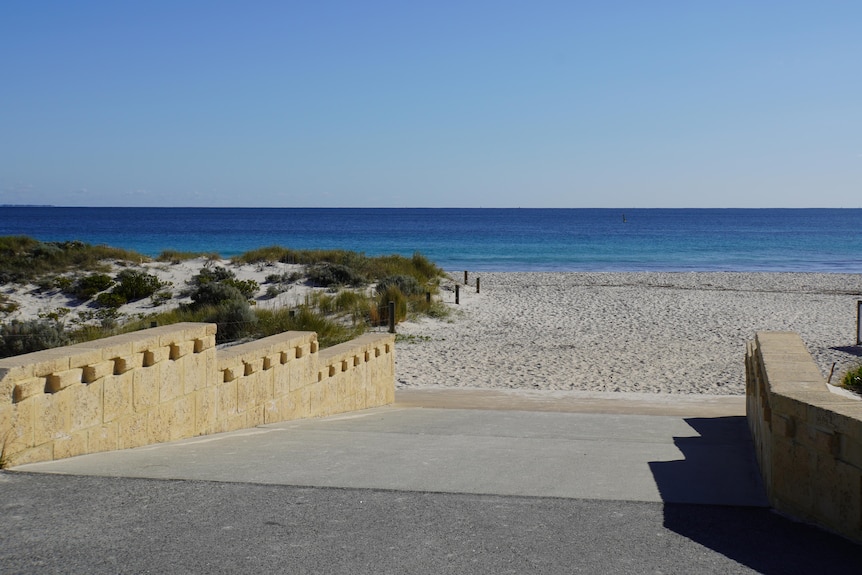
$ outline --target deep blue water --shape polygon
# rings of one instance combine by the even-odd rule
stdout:
[[[349,249],[372,255],[421,253],[448,270],[518,271],[802,271],[862,273],[862,209],[422,209],[298,208],[134,208],[0,207],[0,235],[26,235],[45,241],[75,240],[132,249],[152,257],[167,249],[218,253],[227,258],[263,246],[278,245],[298,249]]]

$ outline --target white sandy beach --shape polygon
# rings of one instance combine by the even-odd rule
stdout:
[[[860,348],[852,348],[856,340],[856,301],[862,298],[862,275],[791,273],[481,273],[481,294],[472,287],[461,287],[461,305],[454,306],[454,292],[445,291],[443,298],[459,311],[448,321],[427,320],[399,325],[400,341],[396,349],[398,387],[431,386],[606,392],[730,395],[744,394],[744,344],[758,331],[792,331],[799,332],[825,376],[836,361],[834,380],[859,361]],[[463,280],[463,274],[453,274],[454,279]]]
[[[604,393],[735,395],[744,394],[744,345],[757,331],[778,330],[799,332],[826,378],[835,361],[834,381],[862,360],[856,341],[856,301],[862,299],[862,274],[756,273],[481,273],[481,293],[475,293],[475,274],[470,275],[471,286],[460,286],[460,305],[454,305],[454,281],[444,282],[442,298],[454,311],[449,319],[401,323],[398,327],[396,383],[398,387],[446,387],[568,391]],[[293,306],[301,302],[312,288],[296,283],[274,298],[264,297],[266,275],[296,272],[303,267],[289,264],[235,265],[226,260],[211,262],[201,259],[172,264],[151,262],[140,267],[171,284],[175,297],[204,265],[217,265],[232,270],[239,279],[255,279],[260,285],[257,307]],[[57,291],[40,293],[35,286],[6,286],[2,290],[21,307],[3,320],[31,319],[65,306],[72,309],[67,319],[88,308]],[[156,307],[149,298],[121,307],[126,318],[156,312],[189,300],[178,296]],[[463,281],[463,272],[451,276]]]

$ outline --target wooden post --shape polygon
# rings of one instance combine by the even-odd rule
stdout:
[[[862,345],[862,301],[857,301],[857,338],[856,345]]]
[[[426,303],[430,303],[431,301],[431,292],[429,291],[427,292],[426,293]]]
[[[476,292],[477,294],[480,293],[480,279],[478,276],[476,279]]]
[[[459,294],[460,290],[459,287],[461,287],[457,284],[455,284],[455,303],[458,304],[459,304]]]
[[[396,333],[395,324],[395,302],[393,301],[388,302],[389,324],[389,333]]]
[[[464,272],[464,284],[467,285],[468,285],[468,272],[466,269]]]

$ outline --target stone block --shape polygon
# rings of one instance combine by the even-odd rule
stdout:
[[[244,429],[248,427],[246,423],[246,413],[237,413],[239,414],[232,415],[227,418],[227,423],[224,431],[235,431],[240,429]]]
[[[9,454],[21,452],[35,446],[36,398],[32,397],[17,404],[8,406],[0,411],[2,418],[0,431],[4,433],[0,437],[0,445],[5,459]]]
[[[184,394],[183,369],[179,362],[169,361],[146,369],[152,369],[159,370],[159,403],[167,403]]]
[[[248,411],[246,422],[247,427],[253,427],[265,424],[266,415],[265,417],[265,405],[261,404],[262,405],[257,405]]]
[[[88,452],[93,453],[117,450],[119,446],[118,428],[116,422],[111,423],[95,427],[88,430]]]
[[[54,442],[53,459],[62,459],[76,456],[88,453],[88,430],[83,430],[55,438]]]
[[[161,365],[156,365],[145,369],[138,369],[133,372],[133,383],[132,387],[133,395],[133,410],[137,412],[145,411],[159,403],[160,394],[161,372]]]
[[[258,377],[254,374],[249,376],[240,378],[236,380],[237,397],[236,410],[239,412],[245,412],[251,409],[255,406],[255,396]]]
[[[33,401],[35,410],[34,431],[34,446],[50,442],[59,437],[69,434],[71,423],[71,406],[70,395],[66,392],[61,392],[54,394],[48,394],[35,396],[25,401]]]
[[[265,370],[258,373],[255,388],[255,405],[258,406],[263,405],[265,402],[274,398],[274,375],[273,370]]]
[[[195,341],[181,341],[170,344],[170,359],[175,361],[188,355],[194,353]]]
[[[53,442],[45,444],[13,453],[4,454],[4,466],[12,468],[21,465],[53,460]]]
[[[113,360],[107,360],[105,361],[100,361],[83,367],[82,381],[85,383],[91,383],[108,376],[113,375],[114,371],[115,363]]]
[[[135,376],[132,371],[122,375],[113,375],[105,377],[102,382],[103,390],[103,423],[109,423],[119,418],[130,414],[133,410],[133,381]]]
[[[218,407],[219,419],[226,420],[230,417],[238,413],[238,393],[237,386],[238,380],[234,380],[217,384]]]
[[[64,349],[69,356],[70,368],[82,368],[88,365],[101,362],[102,360],[102,349],[98,342],[85,342],[85,343],[68,346],[59,349]]]
[[[154,347],[143,352],[143,367],[149,367],[168,360],[170,357],[170,349],[169,345],[164,347]]]
[[[289,367],[283,364],[278,364],[272,369],[273,377],[273,397],[285,397],[290,391],[290,376],[291,372]]]
[[[138,447],[149,444],[148,422],[149,417],[147,412],[138,412],[124,416],[117,420],[118,434],[118,449],[124,449]]]
[[[195,429],[195,399],[193,395],[188,395],[179,398],[172,402],[173,416],[170,431],[170,439],[174,440],[196,436]]]
[[[859,470],[834,459],[827,455],[820,455],[817,459],[817,480],[814,485],[813,512],[820,522],[834,529],[852,525],[859,529],[860,514],[862,477]]]
[[[215,335],[209,335],[198,338],[194,340],[194,353],[200,353],[206,350],[214,348],[216,345],[216,339]]]
[[[304,419],[312,417],[311,402],[311,398],[313,386],[309,386],[290,392],[287,397],[289,401],[284,404],[292,409],[292,414],[288,419]]]
[[[117,375],[125,373],[134,370],[138,370],[143,367],[143,361],[144,357],[143,352],[126,356],[113,358],[114,364],[114,374]]]
[[[147,440],[147,444],[163,443],[171,440],[171,429],[174,423],[175,413],[173,403],[168,403],[156,406],[148,411],[148,419],[147,423],[148,429]]]
[[[80,384],[68,388],[64,393],[68,395],[71,409],[70,415],[71,431],[76,432],[80,430],[101,425],[103,421],[103,385],[104,379],[90,384]]]
[[[83,376],[83,368],[75,368],[67,370],[56,372],[46,376],[46,384],[45,389],[50,393],[55,393],[75,384],[81,384]]]
[[[179,361],[174,363],[181,370],[182,390],[182,394],[191,394],[201,385],[205,377],[205,356],[201,354],[197,354],[193,353],[184,357]]]
[[[31,378],[22,380],[14,384],[12,400],[17,403],[35,395],[40,395],[46,393],[46,380],[43,378]]]
[[[34,361],[33,369],[35,377],[46,377],[52,374],[69,370],[71,366],[70,358],[68,352],[64,351],[64,347],[40,351],[20,357],[31,356]]]
[[[34,365],[30,362],[20,359],[25,356],[14,356],[12,357],[0,359],[0,385],[5,384],[12,384],[23,379],[27,379],[35,377]]]
[[[284,421],[285,414],[283,413],[284,407],[284,399],[272,399],[265,402],[264,407],[264,423],[269,424]]]
[[[195,404],[195,435],[215,433],[218,428],[217,422],[218,414],[218,388],[214,387],[211,387],[197,390],[194,394]]]

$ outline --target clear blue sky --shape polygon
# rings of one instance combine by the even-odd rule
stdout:
[[[731,0],[531,1],[169,1],[5,0],[0,3],[0,203],[110,206],[677,207],[862,207],[862,3],[858,1]]]

